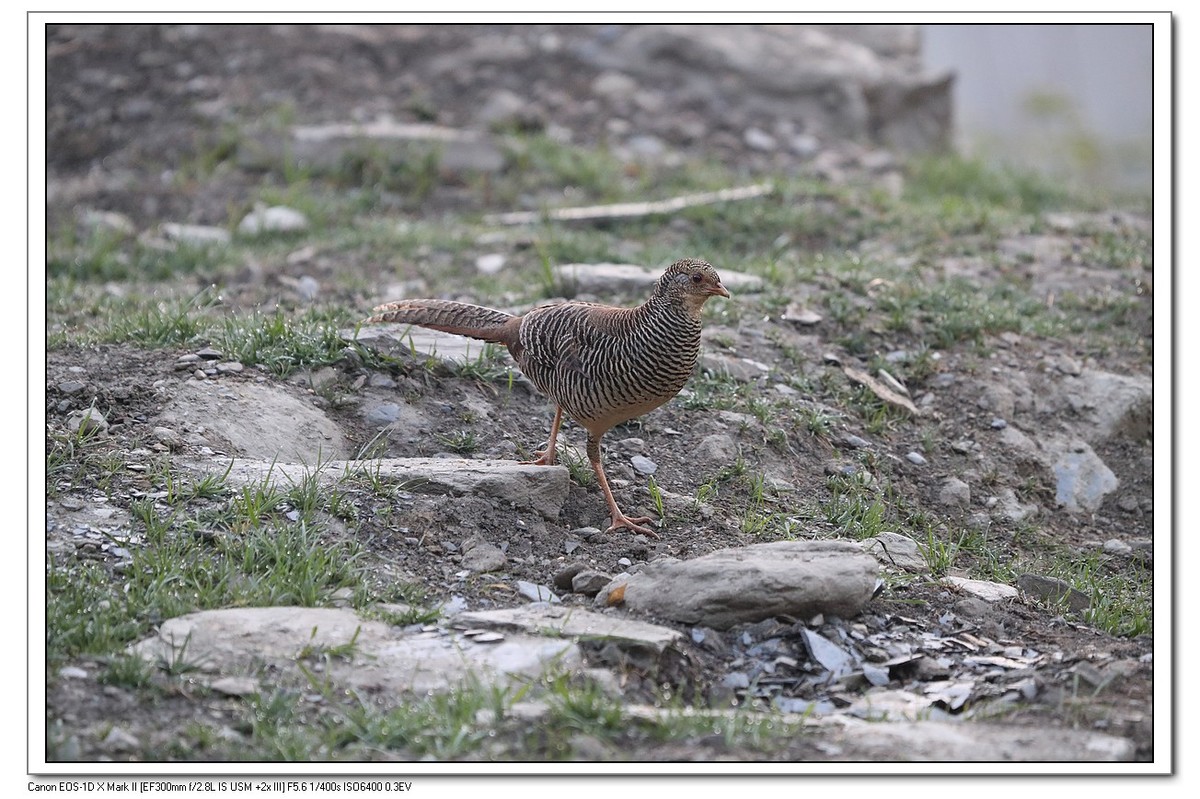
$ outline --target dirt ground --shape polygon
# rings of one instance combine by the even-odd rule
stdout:
[[[78,204],[121,212],[141,226],[164,220],[223,225],[229,206],[240,204],[255,176],[239,170],[186,192],[160,179],[162,169],[220,137],[219,114],[285,98],[295,105],[297,119],[312,123],[374,115],[390,91],[417,94],[438,124],[464,123],[483,83],[534,84],[542,75],[516,75],[485,65],[468,72],[432,68],[438,54],[462,51],[477,32],[465,27],[394,31],[382,40],[404,47],[382,46],[375,35],[281,26],[266,38],[240,25],[217,34],[210,29],[120,30],[56,29],[50,35],[48,134],[49,219],[69,218]],[[710,517],[674,518],[658,540],[626,535],[580,534],[579,528],[607,526],[603,502],[595,485],[573,486],[560,520],[547,522],[470,497],[450,504],[415,495],[388,527],[362,525],[359,541],[378,559],[378,579],[417,581],[438,601],[461,595],[475,608],[517,604],[511,588],[458,577],[461,546],[468,533],[505,544],[510,576],[547,585],[569,561],[580,560],[614,573],[622,557],[639,564],[664,555],[683,559],[758,540],[737,523],[743,499],[730,490],[712,499]],[[1095,729],[1134,740],[1139,761],[1154,758],[1152,637],[1114,637],[1035,602],[1019,601],[994,605],[970,621],[977,632],[1039,652],[1064,654],[1036,669],[1040,694],[1008,717],[1016,723]],[[546,400],[518,387],[511,392],[478,380],[429,371],[420,359],[401,357],[402,367],[385,375],[396,385],[378,385],[375,371],[350,363],[325,374],[353,401],[340,404],[311,389],[312,373],[299,374],[279,388],[323,409],[354,448],[376,436],[359,409],[404,396],[409,436],[395,436],[387,455],[436,455],[447,449],[444,440],[420,432],[467,429],[478,435],[480,457],[521,458],[544,440],[551,416]],[[846,453],[818,437],[789,433],[783,448],[758,419],[738,419],[676,401],[605,436],[610,454],[624,439],[637,438],[658,466],[656,484],[683,498],[694,497],[707,476],[696,469],[695,449],[706,436],[724,432],[736,436],[743,459],[758,471],[789,484],[814,510],[827,492],[828,475],[847,463]],[[47,425],[59,428],[71,411],[95,401],[128,451],[154,443],[151,431],[185,376],[173,368],[180,352],[144,351],[121,345],[56,348],[47,355]],[[967,453],[953,453],[950,443],[984,438],[994,414],[979,406],[979,382],[964,379],[938,388],[936,411],[927,422],[868,437],[888,466],[897,494],[928,505],[946,477],[979,467]],[[1092,515],[1054,510],[1051,488],[1030,489],[1042,506],[1035,534],[1055,546],[1087,552],[1112,539],[1133,541],[1153,539],[1153,456],[1148,435],[1114,437],[1095,449],[1121,483]],[[813,374],[831,367],[821,361],[828,341],[805,336],[758,315],[744,313],[722,341],[725,351],[771,365],[799,356]],[[181,697],[154,708],[125,707],[120,695],[59,683],[49,693],[48,719],[72,707],[81,724],[113,714],[187,718],[190,705]],[[935,628],[937,618],[960,610],[964,594],[933,583],[913,582],[875,600],[873,614],[914,617]],[[1045,365],[1078,354],[1069,341],[1021,340],[996,344],[1004,371],[1026,375],[1035,393],[1056,376]],[[227,296],[245,304],[269,303],[286,294],[286,281],[258,274],[227,287]],[[649,510],[651,498],[625,460],[609,467],[626,512]],[[1078,701],[1080,662],[1136,664]],[[584,142],[604,128],[597,105],[584,102],[560,120]],[[1148,374],[1149,364],[1117,354],[1089,359],[1090,367],[1124,374]],[[922,435],[932,436],[946,455],[932,471],[906,463],[904,453],[922,450]],[[697,648],[695,684],[715,685],[727,664]],[[1017,482],[1028,470],[1009,454],[991,454],[998,480]],[[1106,568],[1144,573],[1152,562],[1153,552],[1109,557]],[[1057,430],[1054,414],[1032,412],[1021,425],[1030,437]],[[980,367],[972,355],[949,353],[938,371],[963,375]],[[86,372],[87,396],[63,394],[56,387],[79,376],[78,366]],[[196,119],[196,94],[222,108],[208,120]],[[593,75],[576,72],[564,75],[564,85],[584,92]],[[413,544],[411,530],[446,530],[446,536]],[[1151,303],[1146,302],[1134,323],[1149,336]],[[220,375],[229,382],[261,380],[260,371]],[[435,195],[427,212],[433,216],[455,201]],[[566,40],[595,34],[580,29],[556,32]],[[582,449],[582,432],[570,425],[566,438]],[[835,526],[812,521],[811,534],[832,533]],[[562,56],[552,66],[579,70],[579,62]],[[1016,527],[995,526],[996,536],[1017,536]],[[132,474],[128,488],[147,488]],[[1106,278],[1081,274],[1077,282]],[[852,423],[844,432],[865,435]]]

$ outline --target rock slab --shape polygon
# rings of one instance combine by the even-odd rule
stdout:
[[[588,640],[612,641],[620,645],[644,646],[659,652],[683,640],[683,635],[676,630],[640,621],[552,604],[539,604],[506,609],[462,613],[455,619],[459,623],[535,634],[560,636]]]
[[[202,464],[184,464],[191,468],[207,472],[228,470],[226,480],[235,485],[267,480],[277,482],[284,488],[297,485],[307,477],[330,483],[356,473],[369,473],[372,479],[401,484],[410,492],[456,496],[471,495],[487,497],[510,503],[515,507],[533,510],[549,520],[557,519],[570,489],[569,473],[565,466],[538,466],[511,461],[458,458],[384,458],[370,461],[327,461],[315,470],[299,464],[258,461],[228,461],[218,459]]]
[[[877,561],[854,542],[817,540],[774,542],[721,550],[690,560],[661,559],[650,563],[643,570],[629,576],[623,586],[623,602],[628,609],[691,624],[699,624],[721,630],[782,615],[805,619],[821,614],[849,618],[857,614],[874,594],[878,570]],[[611,603],[614,591],[600,596]]]
[[[571,640],[515,635],[481,643],[442,628],[409,633],[380,621],[364,619],[351,609],[286,607],[210,609],[170,619],[162,624],[157,635],[130,646],[130,652],[156,663],[189,664],[218,681],[231,676],[243,676],[261,670],[301,678],[296,662],[332,650],[342,653],[325,658],[325,672],[333,683],[367,695],[387,697],[410,692],[445,690],[476,679],[485,684],[503,685],[538,678],[548,669],[574,669],[582,663],[578,649]]]

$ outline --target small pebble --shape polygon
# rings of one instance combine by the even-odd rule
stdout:
[[[635,455],[629,460],[634,469],[641,474],[652,475],[657,471],[657,464],[650,459],[642,455]]]

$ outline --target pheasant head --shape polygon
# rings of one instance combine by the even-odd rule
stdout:
[[[730,297],[728,290],[724,287],[717,272],[708,262],[697,259],[684,259],[674,263],[668,267],[657,283],[652,300],[664,301],[672,305],[682,306],[691,312],[698,315],[705,302],[712,296]]]

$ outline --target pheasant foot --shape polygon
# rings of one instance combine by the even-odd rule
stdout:
[[[653,521],[652,517],[643,516],[635,517],[628,517],[618,511],[611,519],[612,524],[607,528],[606,532],[612,532],[622,529],[628,529],[636,533],[644,534],[656,539],[660,537],[655,531],[648,527],[643,526],[645,523]]]

